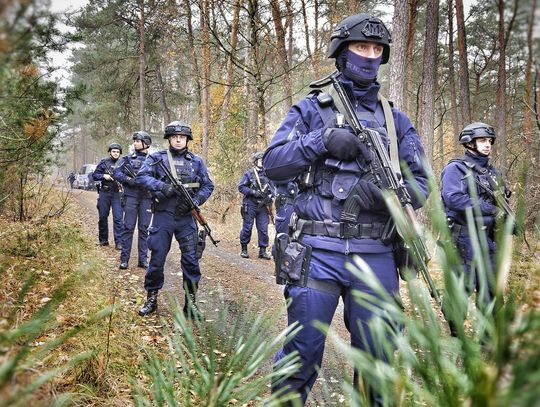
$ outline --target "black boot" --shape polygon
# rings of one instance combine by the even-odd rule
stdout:
[[[266,247],[259,247],[259,253],[258,257],[267,260],[271,260],[271,255],[266,251]]]
[[[199,321],[203,321],[204,319],[201,312],[196,303],[196,295],[198,288],[198,283],[187,283],[184,285],[185,295],[185,304],[183,308],[183,313],[186,318]]]
[[[241,254],[240,252],[241,257],[245,258],[249,258],[248,249],[247,250],[247,245],[242,244],[241,247]]]
[[[156,311],[157,309],[157,302],[158,290],[149,290],[147,294],[147,299],[146,301],[140,309],[139,311],[139,315],[141,316],[145,316],[150,314]]]

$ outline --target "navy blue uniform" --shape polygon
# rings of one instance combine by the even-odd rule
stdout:
[[[330,111],[333,120],[327,122],[315,95],[310,95],[293,106],[275,134],[263,159],[263,165],[269,178],[275,182],[281,183],[295,179],[299,180],[299,191],[293,207],[298,219],[293,221],[299,239],[304,244],[312,246],[312,255],[309,267],[309,278],[334,289],[325,290],[288,283],[284,291],[285,299],[292,299],[288,312],[289,325],[298,321],[304,328],[276,354],[276,361],[297,350],[301,358],[302,366],[297,372],[280,384],[275,384],[274,389],[289,387],[288,392],[298,392],[305,404],[309,391],[317,378],[317,370],[321,366],[326,336],[312,324],[317,320],[330,326],[340,295],[343,299],[345,324],[351,335],[351,346],[375,353],[372,338],[367,325],[372,315],[371,310],[358,304],[353,298],[352,291],[357,290],[374,294],[366,285],[345,268],[345,263],[352,261],[353,255],[361,256],[372,269],[384,288],[392,294],[399,294],[398,276],[391,243],[384,244],[381,240],[382,229],[391,216],[383,204],[360,211],[354,226],[344,236],[340,217],[344,203],[359,180],[367,175],[368,167],[363,157],[350,161],[341,161],[331,157],[323,141],[323,134],[326,127],[336,127],[334,111]],[[408,117],[397,109],[392,108],[397,136],[399,158],[410,170],[421,193],[427,197],[427,175],[422,163],[424,153],[417,134]],[[388,147],[388,139],[384,114],[377,96],[380,86],[376,81],[364,89],[357,88],[350,80],[340,77],[356,108],[358,117],[364,126],[378,131],[384,144]],[[417,208],[422,204],[413,198],[413,206]],[[300,182],[310,178],[311,182]]]
[[[164,282],[164,266],[167,255],[170,249],[173,235],[178,242],[181,252],[181,265],[184,286],[192,287],[197,286],[201,276],[198,260],[196,256],[197,232],[197,227],[194,219],[190,212],[183,212],[178,210],[182,205],[181,199],[176,196],[168,198],[161,192],[165,183],[169,183],[163,171],[156,163],[161,159],[167,168],[171,169],[166,149],[149,155],[137,175],[137,182],[145,188],[152,192],[154,196],[154,212],[152,222],[149,228],[148,247],[151,252],[150,262],[146,273],[144,287],[146,291],[162,289]],[[171,148],[175,171],[178,177],[188,190],[197,204],[202,205],[209,197],[214,189],[214,185],[201,158],[188,151],[178,152]]]
[[[466,208],[473,208],[473,214],[475,218],[475,223],[481,223],[484,227],[480,232],[484,233],[487,241],[489,260],[492,266],[488,268],[488,279],[490,283],[485,291],[484,304],[492,300],[494,295],[495,271],[495,253],[496,245],[494,241],[495,215],[498,210],[493,197],[483,188],[475,184],[477,200],[473,199],[468,180],[479,182],[491,190],[502,188],[505,193],[506,189],[501,182],[501,175],[494,167],[489,164],[489,157],[480,156],[466,150],[465,156],[460,159],[452,160],[444,169],[441,176],[442,181],[441,194],[447,216],[452,226],[452,232],[459,254],[462,259],[466,276],[466,289],[469,295],[476,289],[479,290],[479,280],[475,263],[475,256],[468,230],[465,212]],[[481,220],[476,216],[481,213]]]
[[[152,215],[151,210],[152,196],[149,191],[138,185],[134,177],[142,166],[148,154],[140,152],[135,152],[134,154],[125,157],[120,160],[114,175],[115,179],[122,183],[124,191],[123,204],[124,213],[122,237],[122,249],[120,259],[121,263],[127,263],[130,258],[135,225],[138,225],[138,264],[142,266],[146,265],[148,248],[147,245],[148,229]]]
[[[246,245],[250,242],[254,221],[256,224],[258,239],[258,247],[263,248],[268,247],[269,241],[268,232],[269,216],[268,211],[266,206],[272,204],[272,199],[273,195],[272,186],[263,170],[257,172],[260,183],[259,187],[254,171],[256,169],[250,169],[243,174],[238,186],[238,190],[244,195],[241,210],[243,225],[240,234],[240,241],[241,245]]]
[[[113,232],[115,244],[119,249],[122,243],[121,235],[122,233],[122,222],[123,212],[121,204],[120,190],[117,182],[105,180],[103,176],[107,173],[114,174],[116,168],[120,160],[114,160],[110,157],[100,161],[92,175],[93,180],[101,183],[99,191],[97,206],[99,219],[98,223],[99,243],[103,245],[109,243],[108,234],[108,217],[112,207],[113,225]]]
[[[296,182],[292,181],[286,181],[288,182],[274,183],[276,196],[275,197],[275,205],[276,211],[275,226],[276,234],[281,233],[288,233],[288,227],[291,216],[294,211],[294,202],[298,193],[298,187]]]

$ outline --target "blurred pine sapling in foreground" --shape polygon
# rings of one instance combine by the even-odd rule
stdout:
[[[217,318],[203,322],[186,320],[180,306],[176,303],[173,313],[174,326],[169,335],[169,354],[162,356],[148,350],[148,358],[143,364],[145,380],[140,380],[134,385],[135,401],[136,406],[166,405],[171,406],[213,406],[242,405],[255,401],[259,404],[278,405],[285,400],[278,394],[269,395],[269,386],[271,382],[291,375],[297,368],[298,356],[294,354],[280,361],[279,365],[272,369],[273,356],[283,340],[297,332],[297,325],[289,327],[277,336],[273,334],[277,316],[257,313],[247,307],[239,306],[233,316],[222,303]]]
[[[515,293],[504,294],[512,262],[512,233],[514,219],[509,217],[498,226],[496,264],[492,265],[489,259],[486,238],[475,232],[483,226],[474,222],[480,218],[473,210],[467,210],[476,266],[484,286],[491,284],[497,294],[489,304],[474,304],[475,294],[469,298],[466,292],[462,265],[452,240],[440,202],[436,200],[428,210],[433,234],[427,238],[436,247],[434,259],[442,271],[445,286],[443,304],[446,318],[457,327],[455,337],[449,334],[448,324],[439,306],[432,300],[425,286],[417,279],[411,279],[404,285],[411,304],[404,309],[399,299],[394,298],[383,290],[373,272],[359,256],[347,267],[370,287],[375,295],[362,292],[354,293],[357,301],[376,310],[377,316],[368,325],[377,340],[379,358],[352,348],[335,335],[330,334],[346,355],[360,378],[359,383],[345,383],[346,391],[352,394],[351,406],[372,405],[376,399],[382,406],[538,406],[540,401],[540,313],[538,309],[521,307],[515,300]],[[395,220],[404,228],[409,227],[395,206],[392,210]],[[320,329],[329,329],[321,324]]]

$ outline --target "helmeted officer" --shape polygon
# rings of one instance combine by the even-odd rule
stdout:
[[[463,157],[451,160],[442,172],[441,195],[457,249],[462,260],[465,277],[465,289],[470,296],[477,289],[477,305],[483,308],[494,299],[495,270],[495,255],[496,245],[494,241],[494,232],[497,218],[506,216],[504,211],[498,207],[494,194],[501,192],[506,199],[510,196],[510,192],[504,184],[499,171],[490,164],[490,158],[496,135],[493,127],[484,123],[476,122],[466,126],[459,134],[459,142],[465,147],[465,153]],[[487,268],[487,286],[481,287],[482,280],[478,273],[478,266],[475,262],[479,257],[474,253],[468,229],[466,214],[467,207],[473,209],[474,227],[478,234],[484,233],[487,241],[490,267]],[[451,334],[456,335],[455,326],[450,322]],[[476,191],[471,191],[471,182]]]
[[[135,225],[138,224],[138,267],[146,269],[148,265],[147,258],[148,249],[147,245],[148,229],[152,215],[151,212],[152,196],[150,192],[137,184],[136,175],[147,157],[148,150],[152,143],[151,137],[147,132],[141,131],[136,131],[132,137],[133,141],[134,153],[121,159],[114,174],[115,178],[123,184],[124,193],[123,204],[124,214],[122,236],[122,249],[120,257],[120,269],[127,269],[131,253],[132,244]]]
[[[92,175],[93,181],[100,181],[98,200],[97,204],[99,219],[98,223],[99,245],[104,246],[109,246],[108,231],[108,219],[109,213],[112,207],[113,225],[113,232],[116,250],[121,250],[122,238],[121,240],[123,211],[121,204],[121,185],[114,178],[114,173],[119,161],[119,158],[122,152],[122,148],[120,144],[116,143],[111,143],[108,147],[109,157],[100,161]]]
[[[301,360],[301,367],[290,377],[279,383],[273,383],[273,391],[280,389],[286,393],[297,393],[304,404],[317,377],[323,356],[326,335],[313,325],[317,320],[330,325],[341,295],[343,299],[345,324],[350,333],[352,346],[369,352],[378,357],[368,325],[374,311],[357,303],[352,296],[352,290],[370,291],[365,284],[345,268],[345,263],[352,261],[353,255],[358,255],[369,265],[386,291],[397,295],[399,290],[398,275],[390,237],[382,240],[386,225],[391,221],[381,190],[374,182],[369,170],[372,153],[371,149],[362,143],[338,112],[329,87],[327,92],[316,90],[293,106],[275,134],[263,158],[263,164],[270,181],[281,182],[297,179],[299,190],[294,206],[295,215],[291,221],[293,232],[286,254],[290,258],[280,266],[286,276],[285,297],[292,300],[288,309],[288,324],[299,322],[304,328],[276,354],[276,361],[297,350]],[[346,90],[358,117],[364,126],[377,131],[385,146],[389,145],[390,126],[378,97],[380,86],[376,80],[379,66],[387,62],[389,58],[391,40],[389,31],[380,19],[366,14],[358,14],[349,17],[338,24],[331,36],[329,57],[335,59],[340,81]],[[413,182],[422,195],[427,196],[427,171],[422,167],[423,149],[416,131],[407,116],[395,108],[386,105],[388,116],[393,118],[399,158],[402,168],[407,166],[415,180],[404,182],[408,189]],[[341,218],[345,202],[354,202],[355,213],[347,213],[347,219]],[[421,206],[417,194],[411,193],[414,209]],[[370,393],[377,403],[377,389],[370,389]]]
[[[152,223],[149,228],[148,247],[151,252],[150,262],[145,277],[144,287],[147,292],[147,300],[139,311],[140,316],[147,315],[157,310],[157,296],[164,283],[164,268],[166,257],[170,249],[173,235],[178,242],[181,252],[181,266],[185,296],[184,312],[187,316],[201,318],[196,303],[196,295],[201,274],[196,252],[198,237],[198,230],[188,202],[177,195],[175,189],[159,164],[160,160],[173,176],[184,185],[197,205],[202,205],[211,195],[214,185],[201,158],[188,150],[188,141],[193,140],[192,131],[189,125],[180,121],[173,121],[166,126],[164,136],[169,142],[169,148],[149,155],[137,175],[137,183],[154,193],[154,213]]]
[[[268,230],[273,193],[273,188],[262,167],[262,162],[263,152],[256,152],[252,159],[254,167],[245,172],[240,181],[237,189],[244,195],[242,203],[241,212],[243,223],[240,234],[241,254],[242,258],[249,258],[248,245],[251,239],[252,229],[255,221],[258,236],[259,258],[270,260],[272,256],[266,251],[269,243]]]

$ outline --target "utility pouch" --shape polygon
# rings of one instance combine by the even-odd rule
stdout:
[[[275,269],[276,283],[281,285],[289,283],[303,287],[305,287],[307,283],[311,258],[312,247],[304,244],[296,240],[291,241],[289,236],[284,233],[279,233],[276,237],[275,241],[276,255]]]
[[[101,183],[99,182],[97,182],[95,186],[96,186],[96,190],[98,194],[99,194],[101,186]]]
[[[201,259],[202,256],[206,246],[206,239],[207,233],[204,229],[200,229],[198,233],[196,248],[196,255],[197,259]]]
[[[394,242],[393,246],[393,250],[396,266],[399,272],[400,278],[404,281],[408,281],[418,276],[418,269],[415,262],[408,249],[401,238],[399,238]]]

